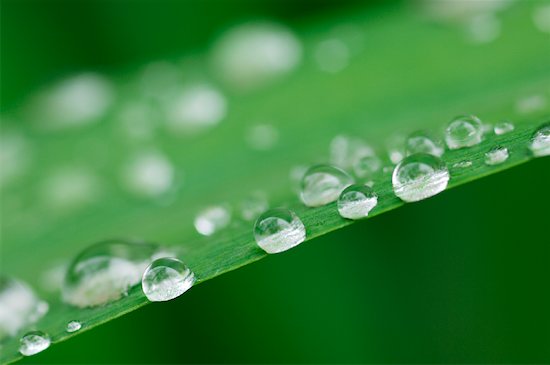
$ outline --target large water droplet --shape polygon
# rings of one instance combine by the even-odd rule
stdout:
[[[483,137],[483,127],[481,121],[476,116],[461,116],[454,119],[447,127],[445,134],[445,139],[447,144],[450,149],[456,149],[473,146],[479,144]]]
[[[20,344],[19,351],[22,355],[27,356],[31,356],[41,352],[48,348],[50,346],[51,340],[49,336],[43,332],[39,331],[33,331],[24,335],[20,340]]]
[[[157,245],[145,243],[134,243],[117,240],[96,243],[82,251],[73,261],[68,268],[62,292],[64,301],[70,304],[80,307],[85,307],[101,305],[117,300],[126,294],[129,288],[139,283],[143,272],[153,259],[158,249]]]
[[[143,274],[142,281],[142,288],[144,293],[150,301],[154,302],[167,301],[175,298],[181,295],[192,287],[195,281],[194,273],[182,262],[175,258],[166,257],[158,259],[151,263],[147,268]]]
[[[449,178],[449,172],[444,162],[438,157],[427,154],[414,154],[404,159],[395,167],[392,177],[392,183],[395,194],[405,202],[413,202],[422,200],[435,195],[443,191],[447,186]]]
[[[353,183],[352,178],[344,171],[335,167],[327,165],[318,165],[310,168],[303,177],[302,182],[301,199],[306,206],[313,207],[322,206],[337,200],[341,192],[349,185]]]
[[[48,304],[40,300],[31,288],[26,284],[18,280],[8,277],[0,277],[0,341],[4,339],[15,335],[26,326],[35,322],[45,315],[48,310]]]
[[[492,148],[492,149],[485,153],[485,163],[488,165],[496,165],[500,164],[504,162],[508,159],[509,155],[508,149],[504,147],[498,146],[497,146]]]
[[[364,185],[349,185],[341,194],[338,200],[338,210],[340,215],[344,218],[353,219],[355,220],[367,217],[370,211],[377,205],[378,197],[371,187]]]
[[[82,324],[78,321],[74,320],[67,323],[66,330],[67,332],[72,333],[78,331],[82,328]]]
[[[406,142],[406,151],[407,155],[418,153],[424,153],[433,155],[439,157],[443,154],[444,150],[443,143],[437,139],[432,137],[428,133],[421,131],[412,133],[407,139]]]
[[[231,213],[228,207],[221,205],[217,205],[215,206],[210,206],[204,209],[198,213],[194,221],[194,225],[198,233],[205,236],[209,236],[222,229],[228,226],[231,221]]]
[[[254,227],[254,235],[258,246],[268,253],[277,253],[285,251],[296,246],[305,240],[306,234],[305,226],[296,214],[288,209],[280,208],[276,208],[265,212],[256,220]]]
[[[506,121],[502,121],[497,123],[496,123],[494,127],[494,133],[497,135],[502,135],[510,132],[514,130],[515,128],[513,123]]]
[[[546,156],[550,155],[550,123],[544,125],[537,130],[534,134],[532,138],[530,143],[529,148],[535,157],[539,157]]]

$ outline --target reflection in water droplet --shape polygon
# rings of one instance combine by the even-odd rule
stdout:
[[[306,206],[313,207],[321,206],[337,200],[341,192],[348,186],[353,183],[351,178],[345,171],[329,165],[318,165],[310,168],[304,176],[302,182],[301,199]]]
[[[175,298],[181,295],[192,287],[195,281],[194,273],[181,261],[175,258],[166,257],[157,259],[149,265],[143,274],[142,281],[142,289],[147,298],[153,302],[167,301]]]
[[[43,351],[49,347],[51,342],[50,337],[42,331],[33,331],[24,335],[20,340],[20,344],[19,351],[22,355],[26,356],[30,356],[34,355]]]
[[[535,157],[539,157],[546,156],[550,155],[550,124],[545,124],[538,129],[533,136],[530,143],[529,148]]]
[[[479,144],[483,137],[483,129],[481,121],[476,116],[459,116],[452,120],[445,130],[445,139],[447,144],[450,149],[456,149],[473,146]]]
[[[224,228],[228,226],[231,220],[231,213],[228,207],[221,205],[217,205],[208,207],[199,212],[195,218],[194,225],[198,233],[205,236],[209,236]]]
[[[355,220],[367,217],[369,213],[378,203],[378,198],[376,194],[372,189],[372,188],[365,185],[349,185],[341,194],[338,200],[338,211],[341,217]]]
[[[488,165],[495,165],[500,164],[504,162],[508,159],[509,155],[508,149],[504,147],[499,146],[495,147],[494,147],[489,151],[485,153],[485,163]]]
[[[393,188],[396,195],[405,202],[413,202],[422,200],[435,195],[445,190],[447,186],[449,178],[449,172],[444,162],[438,157],[427,154],[415,154],[407,157],[395,167],[392,177]]]
[[[503,121],[496,124],[495,123],[494,129],[494,133],[497,135],[502,135],[510,132],[514,130],[515,129],[514,125],[510,122],[506,121]]]
[[[302,46],[297,37],[287,28],[280,24],[265,22],[257,23],[247,23],[228,30],[214,45],[211,56],[211,60],[214,68],[220,76],[236,89],[245,90],[255,89],[268,84],[291,72],[301,61],[302,53]]]
[[[255,239],[259,247],[270,254],[282,252],[296,246],[305,240],[306,234],[305,226],[295,213],[287,209],[281,208],[277,208],[265,212],[258,218],[254,226],[254,233]]]
[[[117,240],[97,243],[84,249],[70,264],[66,275],[62,293],[64,302],[80,307],[90,307],[105,304],[117,300],[126,294],[129,288],[139,283],[143,272],[152,260],[158,249],[157,245],[145,243],[135,243]]]

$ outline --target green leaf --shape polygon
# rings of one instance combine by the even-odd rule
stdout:
[[[32,142],[34,154],[33,168],[17,184],[7,185],[2,193],[3,237],[2,258],[3,270],[38,287],[43,273],[57,263],[68,260],[90,243],[112,237],[138,237],[180,247],[185,261],[195,273],[200,283],[258,260],[266,256],[256,245],[252,236],[252,223],[236,219],[232,227],[209,238],[199,238],[192,225],[194,215],[204,205],[226,201],[234,205],[251,190],[260,189],[269,192],[271,206],[288,206],[300,216],[307,229],[307,241],[353,223],[339,217],[334,204],[314,209],[303,207],[291,190],[288,175],[293,166],[326,161],[329,141],[338,133],[358,134],[382,149],[380,141],[396,132],[408,133],[418,128],[439,129],[455,115],[472,112],[491,124],[504,118],[512,120],[516,126],[515,131],[499,136],[490,133],[481,144],[467,149],[447,151],[443,157],[451,173],[450,188],[526,162],[533,157],[527,147],[535,130],[548,119],[548,106],[532,114],[521,114],[515,107],[519,99],[533,95],[548,97],[550,55],[547,51],[546,36],[536,30],[531,21],[531,5],[521,4],[501,14],[503,33],[497,41],[484,45],[468,44],[459,26],[432,24],[414,16],[403,6],[389,12],[385,9],[336,15],[303,26],[298,32],[303,41],[306,56],[301,67],[286,80],[254,94],[242,95],[228,91],[229,111],[227,119],[213,131],[193,139],[181,139],[162,130],[149,143],[134,143],[120,134],[115,112],[107,120],[81,133],[72,131],[57,133],[40,131],[31,123],[7,127],[23,131]],[[181,193],[169,205],[133,198],[118,188],[119,171],[125,160],[134,152],[149,147],[160,149],[185,173]],[[50,312],[35,326],[51,335],[54,345],[147,304],[140,287],[136,286],[122,299],[104,307],[81,309],[62,304],[57,294],[40,293],[50,302]],[[102,174],[107,186],[99,199],[84,209],[56,211],[40,198],[45,177],[57,166],[85,165]],[[337,76],[319,72],[312,56],[316,42],[326,36],[328,27],[341,23],[354,24],[364,33],[363,49],[350,59],[350,65]],[[266,152],[252,151],[242,140],[248,126],[264,119],[277,126],[281,137],[275,148]],[[396,208],[404,204],[392,192],[389,173],[376,179],[375,189],[379,196],[379,204],[371,213],[371,217]],[[510,158],[498,166],[486,166],[483,154],[496,145],[508,147]],[[17,337],[2,345],[0,363],[11,362],[20,358]],[[131,100],[134,92],[123,87],[132,76],[130,71],[115,79],[124,100]],[[66,322],[76,319],[84,323],[82,331],[70,334],[65,331]],[[454,164],[466,160],[473,161],[470,168],[453,168]],[[25,120],[26,110],[12,112],[13,118]]]

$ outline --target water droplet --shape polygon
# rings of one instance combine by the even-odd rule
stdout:
[[[508,159],[509,155],[508,149],[504,147],[498,146],[497,146],[492,148],[492,149],[485,153],[485,163],[488,165],[496,165],[500,164],[504,162]]]
[[[83,250],[70,264],[66,275],[62,293],[64,302],[80,307],[87,307],[105,304],[117,300],[126,294],[129,288],[139,283],[143,272],[152,260],[158,249],[157,245],[146,243],[136,243],[117,240],[96,243]]]
[[[48,348],[50,346],[51,340],[49,336],[43,332],[39,331],[33,331],[24,335],[20,340],[20,344],[19,351],[22,355],[27,356],[31,356],[41,352]]]
[[[406,137],[402,134],[395,134],[390,137],[386,142],[386,146],[388,153],[388,157],[393,164],[397,164],[404,158],[406,153],[405,148]]]
[[[435,156],[427,154],[415,154],[407,157],[396,166],[393,172],[392,179],[393,188],[396,195],[405,202],[413,202],[422,200],[435,195],[445,190],[447,186],[449,178],[449,172],[444,162],[439,158]]]
[[[444,150],[443,143],[440,141],[430,136],[426,132],[420,131],[412,133],[407,139],[406,142],[406,151],[407,155],[418,153],[424,153],[433,155],[439,157],[443,154]]]
[[[375,155],[370,155],[359,158],[354,164],[353,167],[353,171],[355,175],[359,178],[363,179],[371,177],[379,171],[382,165],[380,158]]]
[[[478,144],[482,141],[483,135],[483,130],[481,121],[476,116],[460,116],[451,121],[451,122],[446,129],[445,134],[445,139],[447,144],[450,149],[456,149],[473,146]]]
[[[535,157],[539,157],[546,156],[550,155],[550,124],[545,124],[536,131],[533,136],[529,148]]]
[[[129,191],[141,197],[158,197],[167,193],[175,186],[175,170],[168,158],[159,152],[150,150],[141,152],[134,156],[124,168],[122,172],[122,182]]]
[[[461,161],[453,164],[452,167],[455,168],[466,168],[472,166],[472,161],[466,160],[465,161]]]
[[[240,209],[242,218],[247,221],[251,221],[268,209],[268,200],[266,194],[260,191],[250,193],[240,204]]]
[[[328,165],[318,165],[310,168],[303,177],[302,182],[301,199],[306,206],[313,207],[322,206],[337,200],[340,194],[345,188],[353,183],[352,178],[344,171],[338,168]]]
[[[510,132],[514,130],[515,129],[514,125],[510,122],[506,121],[502,121],[494,125],[494,133],[497,135],[502,135]]]
[[[521,98],[517,101],[515,106],[516,110],[519,114],[525,115],[534,113],[543,110],[547,105],[547,101],[544,95],[540,94],[532,94],[534,95],[529,95]]]
[[[350,169],[362,158],[368,156],[374,156],[375,154],[373,148],[366,143],[360,138],[343,135],[338,135],[331,140],[330,147],[330,163],[343,169]]]
[[[297,37],[287,28],[280,24],[265,22],[244,24],[228,30],[213,46],[212,55],[212,62],[216,71],[232,86],[237,89],[248,90],[261,87],[271,83],[292,71],[300,62],[302,55],[302,46]]]
[[[227,110],[227,103],[223,94],[217,89],[211,85],[207,84],[196,84],[198,85],[189,86],[179,91],[169,100],[165,106],[167,117],[167,124],[171,131],[176,133],[195,134],[213,127],[221,122],[225,117]]]
[[[78,321],[73,320],[73,321],[68,322],[66,329],[67,332],[72,333],[78,331],[82,328],[82,324]]]
[[[0,279],[0,341],[4,339],[15,335],[26,326],[35,322],[45,315],[48,310],[48,304],[40,300],[31,288],[23,282],[9,277],[2,277]]]
[[[347,67],[349,63],[350,53],[348,46],[341,40],[337,38],[330,38],[320,42],[316,47],[314,56],[319,67],[322,71],[330,73],[336,73],[341,71]]]
[[[372,189],[372,188],[365,185],[349,185],[341,194],[338,200],[338,210],[340,215],[344,218],[353,219],[355,220],[367,217],[370,211],[377,205],[378,199],[377,195]]]
[[[154,302],[167,301],[175,298],[181,295],[192,287],[195,281],[194,273],[182,262],[175,258],[166,257],[155,260],[149,265],[143,274],[142,281],[142,288],[144,293],[150,301]]]
[[[489,43],[497,39],[501,32],[501,22],[493,13],[482,13],[471,17],[466,23],[466,30],[468,38],[472,43],[481,44]]]
[[[304,241],[306,236],[305,226],[296,214],[288,209],[280,208],[276,208],[265,212],[256,220],[254,227],[254,235],[258,246],[268,253],[277,253],[285,251],[296,246]]]
[[[249,128],[245,137],[247,144],[252,148],[256,150],[268,150],[274,147],[278,141],[279,137],[279,133],[277,129],[273,126],[268,124],[257,124]]]
[[[534,9],[533,16],[533,20],[537,28],[542,32],[550,33],[550,5],[545,5],[539,6]]]
[[[231,213],[229,208],[223,205],[217,205],[208,207],[199,212],[194,221],[194,225],[198,233],[205,236],[209,236],[224,228],[228,226],[231,220]]]

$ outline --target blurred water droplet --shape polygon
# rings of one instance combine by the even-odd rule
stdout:
[[[415,154],[404,158],[395,168],[392,177],[393,188],[396,195],[405,202],[413,202],[422,200],[435,195],[445,190],[449,180],[449,172],[444,162],[439,158],[435,156],[427,154]]]
[[[546,108],[547,104],[547,101],[544,95],[540,94],[535,94],[519,98],[516,103],[515,108],[518,114],[526,115],[540,111]]]
[[[494,133],[497,135],[502,135],[510,132],[514,130],[515,128],[513,123],[506,121],[502,121],[497,123],[496,123],[494,127]]]
[[[167,119],[167,125],[170,130],[176,133],[191,134],[202,132],[215,126],[221,122],[225,117],[227,112],[227,102],[225,96],[217,89],[211,85],[207,84],[196,84],[182,89],[167,101],[165,108]]]
[[[356,176],[361,179],[370,178],[374,176],[380,169],[382,165],[380,158],[375,155],[368,155],[358,159],[353,166],[353,171]]]
[[[24,136],[20,132],[12,130],[6,130],[4,120],[2,120],[2,133],[0,133],[0,186],[4,186],[25,174],[30,166],[31,158],[31,152],[30,144]]]
[[[69,166],[55,169],[46,179],[41,185],[43,199],[49,206],[59,210],[71,210],[95,202],[101,193],[102,189],[99,177],[87,168],[83,166]]]
[[[173,166],[166,156],[157,151],[151,150],[149,151],[143,151],[134,156],[123,169],[122,174],[122,181],[124,185],[130,192],[143,197],[158,197],[169,192],[176,184],[176,177],[175,170]]]
[[[488,165],[496,165],[500,164],[504,162],[508,159],[509,155],[508,149],[504,147],[498,146],[497,146],[492,148],[492,149],[485,153],[484,157],[485,159],[485,163]]]
[[[315,50],[314,56],[320,70],[329,73],[336,73],[341,71],[347,67],[349,63],[350,51],[347,45],[342,40],[335,38],[328,38],[318,43]]]
[[[208,207],[200,211],[197,215],[194,221],[194,225],[198,233],[205,236],[209,236],[224,228],[228,226],[231,220],[231,213],[228,207],[221,205],[217,205]]]
[[[291,71],[300,63],[302,55],[302,47],[300,42],[293,32],[281,24],[266,22],[258,22],[256,23],[247,23],[228,30],[213,46],[211,60],[216,72],[235,89],[246,90],[254,89],[269,84],[287,74]]]
[[[22,355],[26,356],[30,356],[34,355],[43,351],[49,347],[51,342],[50,337],[42,331],[33,331],[24,335],[20,340],[20,344],[19,351]]]
[[[175,298],[181,295],[192,287],[195,281],[194,273],[181,261],[175,258],[166,257],[160,258],[152,262],[147,268],[143,274],[142,281],[142,289],[147,298],[153,302],[167,301]]]
[[[546,4],[544,5],[538,6],[534,9],[533,16],[533,20],[537,28],[542,32],[550,33],[550,4]]]
[[[452,120],[447,127],[445,133],[445,139],[447,144],[450,149],[456,149],[473,146],[478,144],[482,141],[483,135],[483,130],[481,121],[476,116],[459,116]]]
[[[393,134],[386,142],[387,153],[388,157],[393,164],[397,164],[405,157],[406,153],[405,147],[406,143],[406,139],[405,135],[401,134]]]
[[[468,38],[472,43],[481,44],[489,43],[497,39],[501,32],[501,21],[492,13],[481,13],[483,14],[478,14],[470,18],[466,21],[466,31]]]
[[[74,320],[67,323],[66,330],[67,332],[72,333],[78,331],[82,328],[82,324],[78,321],[77,321]]]
[[[64,302],[80,307],[90,307],[105,304],[117,300],[126,294],[129,288],[139,283],[143,272],[153,259],[158,249],[157,245],[146,243],[135,243],[117,240],[112,240],[98,243],[90,246],[83,250],[71,263],[66,274],[62,293]]]
[[[312,207],[316,207],[328,204],[337,200],[340,194],[345,188],[353,183],[352,178],[344,171],[338,168],[328,165],[317,165],[310,168],[305,174],[302,181],[301,199],[306,206]]]
[[[372,189],[372,188],[365,185],[349,185],[341,194],[338,200],[338,211],[341,217],[355,220],[367,217],[369,213],[378,203],[378,198],[376,194]]]
[[[153,138],[155,131],[157,128],[157,122],[160,118],[158,109],[153,108],[148,101],[137,101],[124,104],[117,113],[116,118],[118,122],[121,133],[128,138],[142,141]]]
[[[38,298],[34,291],[27,284],[13,278],[1,276],[0,279],[0,342],[4,339],[15,335],[23,328],[37,321],[47,313],[48,309],[48,304]]]
[[[279,137],[279,132],[273,125],[267,124],[259,124],[251,126],[248,130],[246,134],[245,139],[248,145],[252,148],[256,150],[268,150],[274,147],[278,141]]]
[[[376,156],[373,148],[360,138],[343,135],[338,135],[333,138],[330,144],[330,162],[337,167],[348,170],[353,168],[354,165],[362,158],[368,156]]]
[[[439,157],[443,154],[444,150],[443,143],[439,140],[431,136],[427,133],[422,131],[417,131],[408,136],[405,143],[406,147],[406,151],[407,155],[418,153],[424,153],[433,155]]]
[[[277,253],[285,251],[296,246],[305,240],[306,234],[305,226],[296,214],[288,209],[281,208],[277,208],[265,212],[259,216],[254,226],[254,235],[258,246],[268,253]]]
[[[539,157],[546,156],[550,155],[550,124],[545,124],[538,129],[533,135],[530,143],[529,148],[535,157]]]
[[[244,220],[250,221],[254,219],[262,213],[268,209],[268,200],[266,194],[260,191],[256,191],[249,194],[246,198],[241,201],[240,205],[240,209],[241,215]]]

